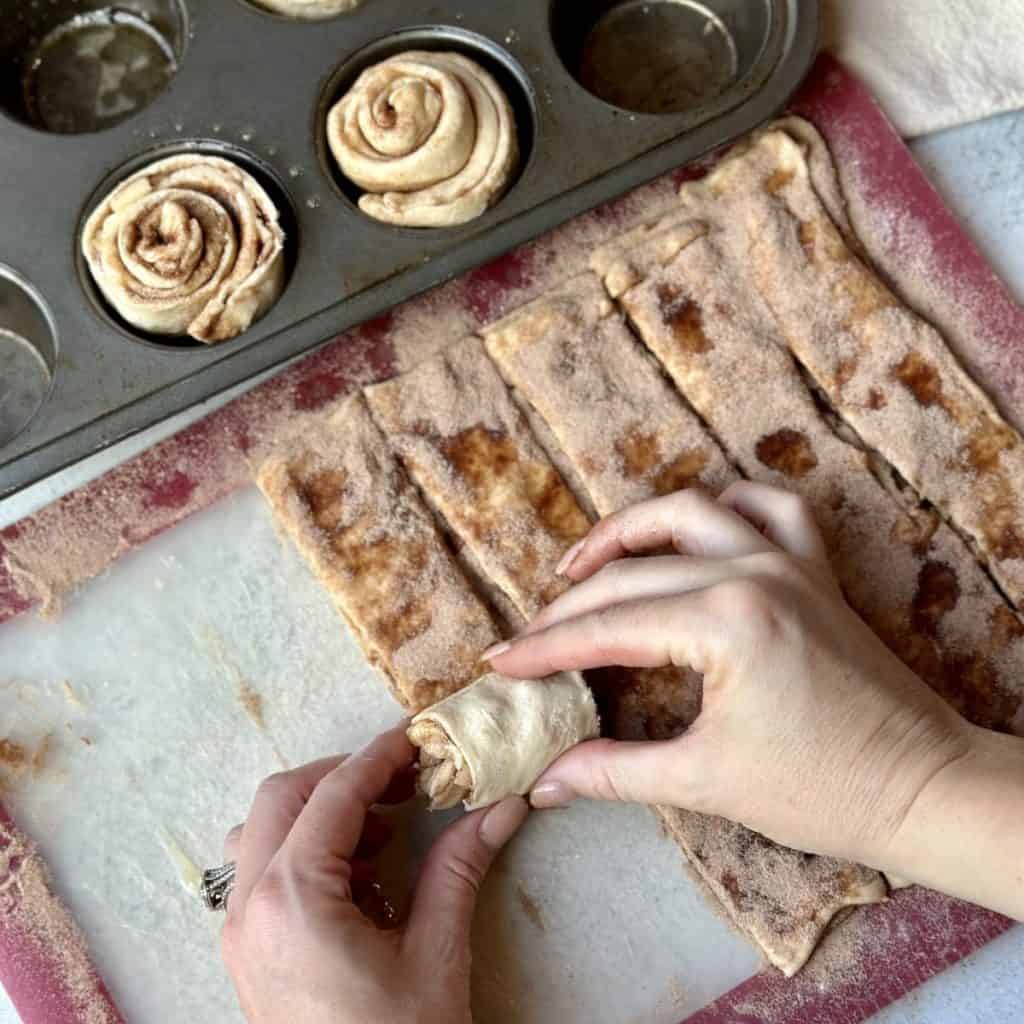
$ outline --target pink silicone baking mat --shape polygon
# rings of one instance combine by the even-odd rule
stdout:
[[[669,201],[677,184],[695,172],[684,168],[345,335],[202,420],[0,534],[0,623],[26,611],[36,602],[102,571],[117,557],[250,481],[252,461],[289,420],[327,405],[356,386],[387,377],[410,363],[411,324],[435,321],[441,330],[471,332],[532,296],[572,268],[568,253],[578,254],[582,270],[589,250],[632,220]],[[817,125],[842,166],[855,167],[858,197],[866,209],[899,210],[899,229],[883,237],[880,263],[900,258],[900,247],[912,233],[922,272],[954,281],[959,311],[973,326],[958,342],[957,352],[1012,420],[1024,397],[1024,310],[1010,295],[940,199],[864,86],[829,56],[821,56],[790,109]],[[897,894],[889,903],[860,910],[826,942],[822,963],[833,965],[827,976],[813,966],[791,981],[766,968],[688,1019],[688,1024],[855,1024],[1012,927],[1006,918],[930,892],[913,888]],[[68,1010],[54,1016],[60,993],[47,994],[47,951],[27,948],[0,905],[0,976],[27,1024],[86,1024]],[[10,569],[19,549],[40,550],[53,543],[72,543],[85,532],[100,540],[97,550],[64,579],[39,581]]]

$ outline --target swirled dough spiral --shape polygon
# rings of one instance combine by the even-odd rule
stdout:
[[[127,178],[99,204],[86,223],[81,243],[92,276],[105,297],[124,319],[142,330],[165,335],[189,335],[206,344],[230,339],[244,331],[276,302],[284,286],[284,235],[275,205],[261,185],[245,170],[229,160],[201,154],[186,154],[159,160]]]
[[[491,75],[472,60],[455,53],[407,51],[365,70],[346,94],[328,113],[327,136],[330,149],[346,177],[366,191],[359,201],[360,208],[371,217],[392,224],[415,227],[445,227],[464,223],[479,216],[502,196],[510,184],[519,153],[514,114],[505,93]]]
[[[327,18],[353,10],[361,4],[363,0],[254,0],[260,7],[285,16],[298,19],[313,20]]]
[[[433,810],[451,808],[461,801],[468,810],[486,806],[509,796],[526,794],[543,772],[566,750],[599,734],[599,721],[592,694],[579,673],[561,673],[543,680],[522,680],[491,673],[416,715],[407,731],[410,741],[419,748],[419,787],[428,797]]]

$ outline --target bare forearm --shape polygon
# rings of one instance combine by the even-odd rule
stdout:
[[[969,752],[937,773],[924,788],[891,841],[868,858],[873,866],[1024,921],[1024,739],[994,733],[972,727]]]

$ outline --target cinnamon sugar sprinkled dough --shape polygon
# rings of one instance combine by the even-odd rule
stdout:
[[[590,530],[589,520],[533,436],[478,338],[459,341],[410,372],[366,390],[369,407],[411,476],[462,541],[471,548],[479,565],[505,592],[524,616],[530,619],[567,587],[553,572],[565,551]]]
[[[257,479],[276,515],[330,593],[371,661],[385,672],[396,698],[406,709],[419,710],[454,692],[480,674],[479,654],[499,638],[492,619],[455,564],[431,516],[405,476],[371,418],[362,395],[354,395],[320,428],[309,431],[293,451],[271,457],[261,468]]]
[[[1000,416],[992,402],[969,378],[935,329],[908,310],[852,250],[815,192],[802,146],[783,130],[765,132],[739,154],[723,162],[705,182],[687,185],[682,189],[683,203],[704,219],[713,206],[716,223],[725,227],[723,243],[747,272],[743,287],[756,287],[777,318],[784,340],[849,424],[920,492],[972,538],[997,579],[1019,608],[1024,600],[1024,529],[1018,521],[1024,490],[1024,441]]]
[[[716,895],[734,923],[760,947],[770,963],[790,978],[806,963],[826,930],[846,908],[885,901],[888,887],[876,871],[829,857],[805,854],[784,847],[739,824],[721,818],[668,807],[655,808],[667,834],[680,846],[704,883]]]
[[[587,272],[511,314],[485,332],[486,346],[506,379],[540,412],[583,480],[600,514],[606,514],[645,499],[699,482],[717,493],[736,476],[718,447],[630,334],[595,276]]]
[[[1019,722],[1024,662],[1019,620],[1003,602],[959,538],[932,514],[902,508],[872,477],[864,454],[838,438],[825,423],[777,334],[772,314],[714,242],[704,209],[686,211],[631,234],[644,248],[632,253],[628,236],[595,253],[594,261],[612,295],[619,297],[642,337],[749,476],[797,489],[811,501],[828,539],[834,566],[852,603],[894,649],[966,715],[985,726],[1007,728]],[[764,895],[793,872],[780,869],[773,846],[726,821],[693,817],[682,829],[667,828],[707,874],[730,890],[723,901],[746,928],[763,927],[762,943],[779,942]],[[847,893],[853,903],[880,893],[867,873]],[[820,914],[805,931],[807,955],[832,915]],[[793,907],[801,901],[791,892],[779,906]],[[760,905],[751,914],[748,886]],[[821,899],[814,881],[810,881],[811,899]],[[772,857],[750,856],[760,847]],[[680,246],[674,240],[689,235],[690,243]],[[669,242],[659,242],[660,232],[671,235]]]
[[[0,818],[0,928],[6,935],[5,947],[17,962],[11,968],[35,976],[42,970],[55,987],[54,1014],[88,1024],[122,1024],[121,1018],[112,1005],[90,960],[85,940],[67,909],[51,889],[45,864],[32,843],[11,824]]]

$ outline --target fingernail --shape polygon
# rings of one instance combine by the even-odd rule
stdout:
[[[493,645],[483,652],[481,658],[488,661],[505,653],[511,649],[512,644],[509,642],[502,642],[497,644]]]
[[[529,807],[525,800],[520,797],[510,797],[498,803],[485,814],[479,826],[479,835],[482,842],[493,850],[501,849],[519,829],[528,815]]]
[[[534,787],[530,794],[530,804],[537,809],[550,809],[564,806],[571,803],[577,796],[568,785],[560,781],[542,782]]]
[[[585,544],[585,538],[574,544],[563,556],[555,570],[555,574],[560,576],[566,574]]]

